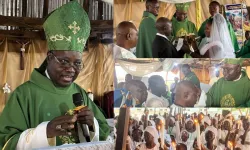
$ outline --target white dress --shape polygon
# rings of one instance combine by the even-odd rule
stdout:
[[[224,142],[226,139],[226,135],[227,137],[228,131],[226,130],[220,130],[222,129],[218,130],[218,142],[221,138]],[[219,147],[223,149],[225,148],[225,144],[221,144],[219,141],[218,147]]]
[[[193,132],[191,133],[192,132],[188,132],[189,136],[188,140],[187,141],[187,147],[191,150],[193,150],[193,144],[196,137],[197,139],[197,130]]]
[[[209,41],[209,43],[204,45],[200,50],[200,54],[203,55],[209,50],[210,59],[211,58],[235,58],[234,48],[232,42],[230,35],[230,32],[229,32],[227,23],[225,19],[222,15],[218,13],[213,18],[213,22],[211,28],[211,33]]]

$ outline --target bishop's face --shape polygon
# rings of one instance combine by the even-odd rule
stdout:
[[[47,67],[48,73],[55,86],[61,87],[65,87],[70,85],[77,77],[81,70],[83,65],[82,64],[82,55],[80,52],[74,51],[53,51],[48,53],[47,60],[48,65]]]
[[[176,19],[179,21],[184,21],[187,17],[187,12],[186,11],[178,10],[176,12]]]
[[[223,73],[225,80],[230,81],[236,80],[238,77],[239,79],[239,77],[241,73],[241,69],[240,65],[229,64],[225,64],[221,67],[223,68]]]

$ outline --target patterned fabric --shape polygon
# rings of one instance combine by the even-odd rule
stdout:
[[[237,65],[237,64],[242,66],[242,64],[244,60],[245,59],[239,58],[231,59],[227,58],[225,60],[224,58],[224,63],[228,64],[232,64]]]
[[[177,10],[186,11],[188,11],[188,9],[190,5],[190,3],[179,3],[175,4]]]
[[[82,7],[77,1],[71,1],[52,12],[46,20],[44,24],[43,25],[45,32],[49,50],[69,50],[82,52],[86,43],[87,40],[90,34],[90,22],[87,14]]]

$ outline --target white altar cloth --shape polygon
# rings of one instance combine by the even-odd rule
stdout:
[[[114,148],[115,144],[113,142],[105,141],[100,141],[96,142],[81,143],[77,144],[65,144],[60,146],[56,146],[44,148],[34,149],[37,150],[114,150]]]

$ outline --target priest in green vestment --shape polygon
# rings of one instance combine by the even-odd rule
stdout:
[[[194,23],[188,20],[187,16],[187,12],[190,5],[190,3],[178,3],[174,6],[176,6],[176,16],[172,18],[173,36],[176,37],[180,37],[185,36],[190,34],[194,34],[197,35],[197,31]]]
[[[209,11],[211,15],[211,17],[210,17],[203,22],[198,32],[198,34],[201,38],[201,39],[205,37],[205,30],[207,22],[212,19],[215,14],[219,13],[220,8],[220,4],[216,1],[212,1],[209,5]],[[239,51],[239,47],[236,35],[235,34],[234,30],[230,22],[226,19],[228,26],[229,31],[232,42],[232,43],[234,47],[235,52]]]
[[[182,64],[181,70],[182,72],[185,76],[183,80],[190,81],[198,88],[200,89],[200,82],[198,78],[195,73],[191,71],[190,66],[188,64],[184,64],[183,66]]]
[[[151,58],[153,57],[152,52],[152,44],[157,32],[155,25],[156,21],[156,17],[158,16],[159,6],[158,0],[147,0],[146,3],[146,11],[144,11],[142,19],[140,23],[139,29],[138,38],[136,49],[136,57],[139,58]]]
[[[45,60],[39,68],[34,69],[31,75],[30,80],[21,85],[11,94],[5,107],[0,117],[0,149],[7,150],[27,150],[51,146],[60,145],[66,143],[76,143],[89,141],[87,137],[79,130],[78,139],[74,131],[78,127],[78,124],[86,124],[89,128],[89,135],[90,141],[94,141],[105,140],[109,134],[110,130],[103,114],[97,106],[89,99],[85,90],[73,82],[83,68],[82,57],[82,52],[90,33],[90,22],[87,14],[79,3],[75,1],[71,1],[51,13],[43,25],[47,40],[49,51]],[[72,95],[78,93],[82,96],[83,106],[78,109],[78,113],[73,113],[74,106]]]
[[[222,67],[223,69],[223,73],[224,77],[220,78],[217,82],[216,81],[208,92],[207,95],[206,107],[249,107],[250,105],[250,81],[245,70],[242,70],[242,63],[244,59],[236,58],[238,59],[225,59]]]
[[[246,39],[243,46],[242,47],[240,51],[236,53],[236,57],[239,58],[250,58],[250,31],[246,31],[245,34]]]

